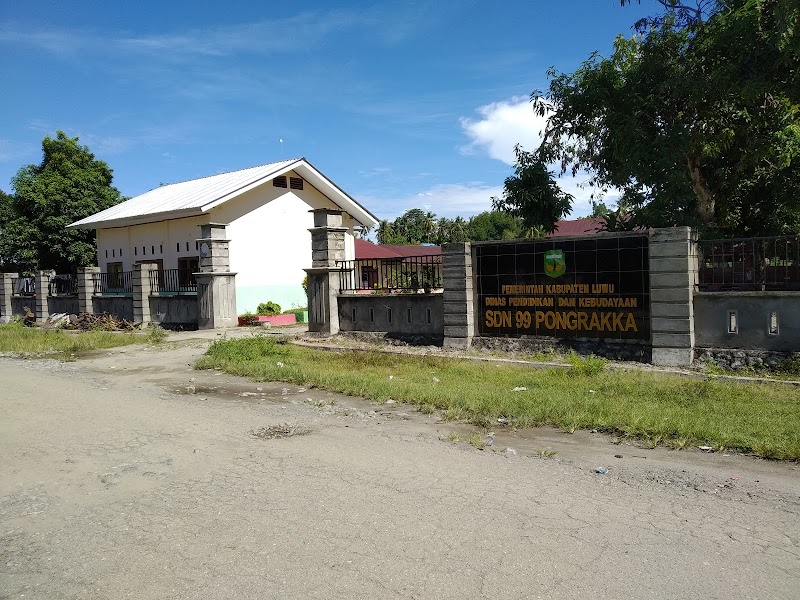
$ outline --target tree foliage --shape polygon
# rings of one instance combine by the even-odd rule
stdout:
[[[376,237],[379,244],[415,245],[425,243],[440,245],[458,242],[524,238],[523,224],[520,219],[506,212],[498,211],[486,211],[466,220],[461,217],[450,219],[443,217],[439,218],[433,213],[419,209],[411,209],[393,221],[384,220],[380,221],[376,230]]]
[[[91,230],[66,230],[67,225],[119,203],[121,199],[119,191],[112,186],[112,171],[105,162],[96,159],[86,146],[79,145],[78,138],[70,138],[59,130],[55,138],[47,136],[42,140],[43,158],[41,164],[23,166],[12,180],[14,194],[0,196],[0,254],[4,268],[26,272],[52,269],[64,273],[72,272],[76,267],[96,264],[95,232]]]
[[[550,70],[551,83],[546,94],[533,93],[534,110],[550,117],[538,158],[547,162],[560,162],[563,172],[589,171],[592,184],[600,188],[617,187],[623,191],[622,200],[631,210],[630,224],[655,226],[694,225],[707,235],[768,235],[800,231],[800,4],[783,0],[705,0],[693,6],[672,0],[660,0],[665,13],[637,23],[638,34],[630,38],[618,37],[610,58],[594,54],[571,75]]]
[[[521,219],[524,228],[533,231],[552,233],[556,227],[556,223],[569,213],[573,197],[559,188],[547,166],[538,154],[527,152],[518,144],[514,149],[516,158],[514,167],[515,175],[506,178],[504,184],[504,193],[502,197],[492,199],[494,209],[506,212]]]

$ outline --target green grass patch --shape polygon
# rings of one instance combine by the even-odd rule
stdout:
[[[89,331],[83,332],[67,332],[57,329],[47,329],[26,327],[16,323],[0,325],[0,352],[10,352],[22,354],[56,354],[62,357],[83,352],[145,342],[144,337],[128,332]]]
[[[444,419],[462,420],[484,427],[498,427],[497,418],[504,417],[512,427],[551,425],[568,431],[595,429],[611,433],[616,439],[637,438],[651,445],[665,445],[677,448],[702,445],[782,459],[800,459],[800,389],[786,385],[748,384],[643,372],[626,372],[606,369],[602,359],[573,357],[568,359],[574,369],[540,369],[505,363],[486,363],[440,357],[399,355],[374,352],[331,353],[290,345],[270,335],[216,341],[198,362],[198,368],[215,368],[252,379],[310,385],[382,402],[389,398],[441,412]]]

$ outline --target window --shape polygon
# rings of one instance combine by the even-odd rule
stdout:
[[[391,308],[387,308],[387,317],[388,323],[392,323],[392,310]]]
[[[176,252],[180,253],[180,245],[179,243],[180,242],[176,243]]]
[[[137,256],[138,256],[138,248],[136,247],[134,247],[134,255]]]
[[[273,179],[273,186],[279,188],[287,188],[287,180],[286,176],[278,176]]]
[[[738,315],[737,311],[733,310],[728,312],[728,317],[727,330],[729,334],[738,334]]]
[[[430,324],[431,324],[432,320],[432,315],[431,308],[427,308],[426,311],[426,315],[427,323]]]
[[[107,282],[106,284],[109,289],[118,289],[123,287],[123,266],[122,262],[111,262],[106,264],[107,278]]]
[[[189,243],[187,240],[186,245],[186,251],[189,251]]]
[[[370,323],[374,323],[374,310],[375,309],[371,308],[369,310],[369,317]]]
[[[410,324],[412,323],[412,313],[411,308],[407,308],[407,323]]]
[[[356,321],[356,308],[352,308],[352,320],[354,324]]]
[[[112,249],[112,257],[116,257],[116,249]]]
[[[178,273],[179,285],[181,288],[195,286],[196,284],[194,273],[199,270],[199,261],[197,257],[186,257],[178,259]]]
[[[779,328],[778,311],[771,311],[770,314],[769,327],[768,331],[769,335],[779,335]]]
[[[303,182],[302,178],[296,177],[290,177],[290,188],[294,190],[303,190]]]

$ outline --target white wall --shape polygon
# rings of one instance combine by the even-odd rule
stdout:
[[[173,269],[178,267],[178,257],[197,256],[196,241],[200,234],[199,224],[207,221],[206,217],[193,217],[125,227],[102,229],[97,230],[98,264],[104,273],[107,269],[107,264],[111,262],[123,262],[123,271],[131,271],[136,262],[146,260],[163,260],[164,269]]]
[[[137,261],[162,259],[165,270],[177,268],[178,257],[199,255],[195,243],[200,234],[200,223],[228,223],[227,236],[230,240],[231,271],[237,272],[237,312],[254,311],[259,302],[276,301],[285,309],[307,304],[301,284],[306,273],[302,270],[311,266],[311,238],[308,229],[313,227],[313,216],[308,210],[319,208],[338,208],[333,202],[306,181],[303,190],[275,188],[271,181],[212,209],[207,215],[125,227],[97,230],[98,264],[105,273],[108,262],[120,262],[119,254],[122,250],[123,270],[129,271]],[[351,230],[346,236],[345,251],[347,259],[354,259],[353,219],[345,213],[343,224]],[[297,176],[293,171],[286,176]]]

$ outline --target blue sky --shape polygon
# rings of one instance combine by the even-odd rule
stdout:
[[[1,0],[0,5],[0,107],[0,190],[11,191],[10,179],[22,165],[41,162],[41,138],[60,129],[77,137],[114,170],[114,183],[125,196],[134,196],[160,185],[302,155],[380,218],[393,218],[413,207],[427,208],[441,216],[469,216],[490,208],[490,196],[501,194],[503,179],[511,173],[515,142],[534,149],[543,123],[533,116],[528,99],[533,89],[546,89],[548,66],[571,73],[594,49],[608,55],[616,34],[631,35],[631,26],[640,16],[657,11],[654,0],[622,8],[618,0],[508,1],[497,3],[482,1],[305,3],[176,1],[100,2]],[[587,214],[587,194],[571,176],[560,183],[577,197],[573,217]]]

